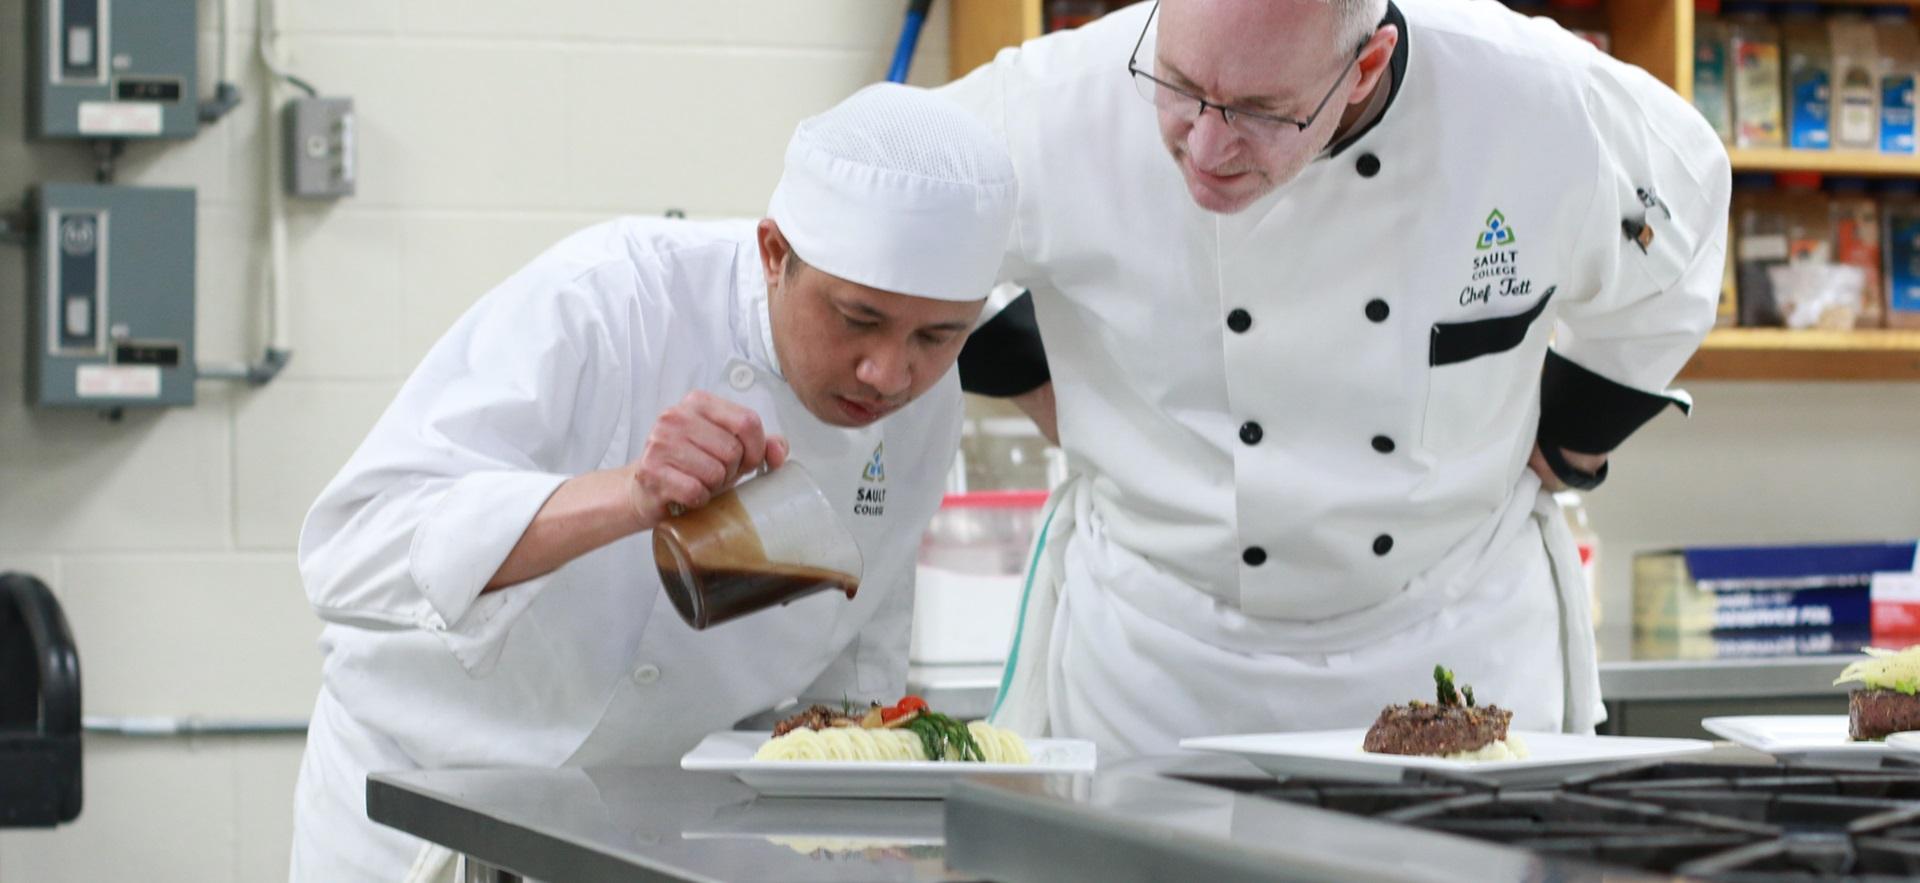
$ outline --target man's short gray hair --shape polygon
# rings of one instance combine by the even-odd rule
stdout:
[[[1341,52],[1351,53],[1373,34],[1385,16],[1388,0],[1323,0],[1331,6],[1336,18],[1336,33],[1341,43]]]

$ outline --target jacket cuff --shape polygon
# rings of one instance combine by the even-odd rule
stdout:
[[[1016,396],[1032,391],[1051,380],[1030,291],[1025,291],[971,333],[957,360],[962,389],[966,392],[1001,398]]]
[[[1538,438],[1543,447],[1553,445],[1580,453],[1602,454],[1611,452],[1637,429],[1669,406],[1679,407],[1683,413],[1691,413],[1691,400],[1682,392],[1650,393],[1622,385],[1579,365],[1550,349],[1547,353],[1541,383],[1541,416]]]
[[[536,596],[545,578],[482,596],[483,588],[518,542],[533,517],[567,477],[562,475],[515,471],[487,471],[468,474],[458,480],[414,533],[409,559],[409,574],[432,609],[423,626],[440,637],[469,672],[482,675],[496,660],[509,626]]]

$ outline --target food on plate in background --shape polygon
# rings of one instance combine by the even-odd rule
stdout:
[[[773,844],[783,846],[812,859],[824,861],[864,860],[871,861],[940,861],[945,853],[941,845],[919,845],[899,844],[883,840],[850,838],[770,836],[764,839]]]
[[[1850,663],[1833,684],[1856,683],[1862,685],[1849,694],[1849,736],[1855,741],[1882,741],[1891,733],[1920,730],[1920,681],[1920,645],[1899,651],[1869,647],[1863,650],[1869,658]]]
[[[838,712],[818,704],[780,722],[773,731],[773,737],[754,754],[755,761],[940,761],[1027,764],[1033,761],[1024,741],[1017,734],[979,721],[964,723],[929,709],[922,698],[908,695],[893,706],[883,707],[874,702],[863,714],[847,706]]]
[[[1364,737],[1363,750],[1371,753],[1439,757],[1452,760],[1511,760],[1527,758],[1526,746],[1507,732],[1513,712],[1495,706],[1477,707],[1471,686],[1455,688],[1453,672],[1437,664],[1434,669],[1437,703],[1417,701],[1386,707]]]

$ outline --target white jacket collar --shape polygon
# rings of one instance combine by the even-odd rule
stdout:
[[[783,379],[774,342],[766,280],[760,264],[756,241],[751,235],[736,248],[735,257],[734,307],[732,317],[733,339],[736,352],[757,367]]]

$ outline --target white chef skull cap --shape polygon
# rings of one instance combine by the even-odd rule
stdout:
[[[1016,189],[1011,159],[985,126],[953,102],[927,90],[888,82],[868,86],[824,113],[801,122],[788,146],[783,175],[773,194],[768,212],[802,261],[832,275],[880,290],[950,301],[985,299],[993,285],[1010,236]]]

